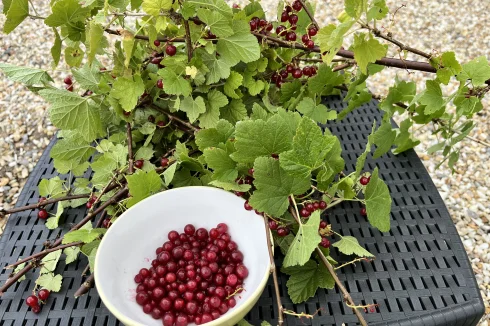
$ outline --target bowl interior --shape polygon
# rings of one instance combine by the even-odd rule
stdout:
[[[216,325],[221,325],[256,295],[269,275],[270,264],[263,221],[262,217],[243,208],[244,200],[226,191],[209,187],[183,187],[162,192],[154,195],[137,204],[121,215],[104,236],[97,253],[95,264],[95,280],[99,294],[110,311],[126,325],[161,325],[161,321],[143,313],[142,309],[135,301],[135,287],[134,277],[142,267],[150,268],[152,260],[156,258],[155,250],[168,240],[167,235],[169,231],[176,230],[181,234],[185,225],[191,223],[197,228],[202,227],[209,229],[222,222],[228,225],[230,234],[244,255],[244,263],[250,271],[244,285],[245,291],[236,297],[237,305],[216,321]]]

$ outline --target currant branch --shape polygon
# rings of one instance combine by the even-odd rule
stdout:
[[[0,218],[1,218],[7,215],[23,211],[32,209],[36,209],[55,203],[62,201],[66,201],[71,200],[86,198],[90,197],[90,194],[81,194],[77,195],[72,195],[44,200],[37,203],[19,207],[16,207],[8,210],[2,209],[0,209]]]

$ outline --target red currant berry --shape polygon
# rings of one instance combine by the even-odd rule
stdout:
[[[155,40],[154,43],[155,46],[158,47],[159,47],[161,43],[160,42],[159,40]]]
[[[295,41],[296,39],[296,33],[292,31],[290,32],[288,32],[286,36],[286,39],[289,41]]]
[[[38,305],[33,307],[32,306],[31,311],[36,314],[37,314],[41,311],[41,307]]]
[[[234,3],[232,7],[234,8],[232,9],[240,9],[240,5],[235,3]]]
[[[71,85],[73,82],[71,76],[68,76],[64,78],[64,83],[67,85]]]
[[[156,86],[161,89],[163,89],[163,82],[160,78],[159,80],[157,80]]]
[[[249,272],[246,266],[242,265],[238,265],[236,268],[236,274],[238,277],[238,278],[243,280],[244,279],[248,276]]]
[[[327,208],[327,206],[326,202],[322,200],[322,201],[319,202],[320,209],[321,209],[323,210]]]
[[[195,229],[194,225],[191,224],[187,224],[184,228],[184,230],[185,234],[186,234],[190,236],[194,235],[195,233]]]
[[[155,123],[155,117],[153,115],[149,115],[148,117],[148,121],[152,123]]]
[[[92,201],[91,203],[90,201],[86,203],[86,207],[87,209],[91,209],[92,207]]]
[[[309,35],[307,34],[303,34],[305,35],[302,35],[301,39],[303,43],[305,43],[309,41],[310,39]]]
[[[38,203],[40,203],[47,200],[47,198],[45,197],[40,197],[38,201]]]
[[[327,238],[323,237],[322,238],[320,243],[320,247],[321,246],[325,248],[329,248],[330,246],[330,242]]]
[[[73,84],[69,84],[71,85],[65,85],[65,89],[71,92],[75,91],[74,90]]]
[[[146,304],[150,299],[148,293],[144,292],[138,292],[136,296],[136,302],[140,305],[142,306]]]
[[[277,88],[281,88],[284,83],[282,80],[277,80],[275,83],[275,84]]]
[[[266,29],[268,32],[272,31],[273,27],[274,26],[270,23],[268,23],[266,27]]]
[[[366,185],[369,183],[370,179],[369,177],[363,176],[360,179],[360,184],[365,186]]]
[[[309,211],[305,208],[304,208],[300,210],[300,216],[304,218],[306,218],[310,217],[311,214],[310,211]]]
[[[220,234],[223,234],[227,232],[228,231],[228,227],[227,224],[223,223],[219,223],[217,226],[217,230],[218,230]]]
[[[39,210],[37,215],[39,219],[47,219],[49,215],[47,211],[45,209],[41,209]]]
[[[298,21],[298,16],[295,14],[291,14],[289,17],[289,21],[291,25],[296,25]]]
[[[139,159],[141,160],[137,160],[134,162],[134,166],[139,169],[141,169],[142,168],[144,164],[144,160],[143,160]]]
[[[287,22],[289,20],[289,16],[288,12],[284,11],[283,11],[281,15],[281,22]]]
[[[131,112],[123,111],[123,115],[127,117],[129,117],[131,114]]]
[[[38,293],[38,295],[39,299],[43,301],[47,300],[50,294],[50,291],[46,289],[41,289]]]
[[[293,72],[294,70],[294,66],[292,64],[288,64],[286,67],[286,71],[288,74]]]
[[[285,7],[285,11],[288,13],[291,13],[292,11],[292,7],[288,5]]]
[[[281,78],[285,79],[288,77],[288,73],[287,70],[284,70],[280,71],[280,74]]]
[[[363,207],[362,209],[361,207],[360,214],[363,216],[367,216],[367,212],[365,207]]]
[[[271,230],[277,230],[278,226],[277,222],[273,220],[270,220],[268,221],[269,227]]]
[[[305,207],[309,212],[313,212],[315,211],[314,207],[312,203],[307,203],[305,206]]]
[[[249,22],[250,28],[251,31],[255,31],[257,29],[257,25],[256,21],[252,20]]]
[[[248,199],[246,202],[245,200],[244,207],[245,209],[249,211],[253,210],[253,207],[249,204]]]
[[[252,168],[251,167],[248,171],[248,172],[252,177],[254,173],[254,169]]]
[[[320,207],[319,202],[315,201],[313,204],[314,210],[318,210]]]
[[[166,125],[165,121],[158,121],[157,124],[158,127],[161,128],[165,127],[165,123]]]
[[[282,25],[281,25],[276,28],[276,33],[278,36],[282,36],[286,35],[287,31],[286,32],[286,27]]]
[[[27,306],[31,307],[31,308],[39,305],[38,300],[38,299],[35,295],[31,295],[26,298],[26,302]]]
[[[151,59],[151,63],[156,64],[160,64],[160,63],[162,59],[160,57],[156,57]]]
[[[161,163],[161,167],[167,167],[169,163],[169,159],[167,158],[161,158],[160,165]]]
[[[305,43],[305,44],[307,48],[312,49],[315,47],[315,44],[313,40],[310,40]]]
[[[167,46],[165,50],[166,54],[170,56],[174,56],[175,55],[177,50],[175,46],[171,44],[167,45]]]
[[[308,66],[307,66],[303,68],[303,74],[306,76],[311,76],[311,72],[312,72],[310,67]]]
[[[292,7],[294,10],[299,11],[302,9],[302,5],[300,1],[297,0],[293,2]]]
[[[308,29],[308,33],[310,37],[312,37],[316,35],[318,31],[316,27],[311,27]]]
[[[289,229],[284,227],[279,227],[277,230],[277,232],[278,236],[283,237],[287,236],[289,233]]]

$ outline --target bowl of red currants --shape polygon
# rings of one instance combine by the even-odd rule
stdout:
[[[95,281],[98,292],[106,307],[126,326],[143,326],[162,325],[166,326],[209,325],[231,326],[241,320],[254,306],[264,289],[270,274],[270,263],[263,217],[245,209],[243,199],[223,190],[209,187],[182,187],[161,192],[143,200],[123,213],[108,230],[101,241],[95,260]]]

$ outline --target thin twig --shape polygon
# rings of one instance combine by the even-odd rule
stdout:
[[[337,266],[333,269],[336,270],[340,269],[351,264],[356,264],[354,263],[364,261],[368,261],[370,260],[364,257],[360,257],[345,263],[339,266]]]
[[[64,249],[69,247],[82,245],[84,243],[80,241],[76,242],[49,248],[37,253],[19,260],[12,264],[5,267],[5,269],[11,269],[23,263],[27,262],[31,260],[55,251]]]
[[[61,201],[64,201],[84,198],[88,198],[91,194],[80,194],[78,195],[73,195],[56,198],[52,198],[44,201],[33,204],[28,205],[19,207],[16,207],[8,210],[0,209],[0,217],[18,212],[19,212],[32,209],[37,209],[45,206],[51,204]]]
[[[77,298],[85,294],[93,287],[94,283],[94,274],[92,274],[88,276],[84,282],[76,292],[75,291],[74,297]]]
[[[190,30],[188,21],[184,19],[183,22],[185,30],[185,35],[187,51],[188,62],[190,62],[192,58],[193,48],[191,40]]]
[[[334,67],[332,70],[334,72],[339,71],[350,67],[353,65],[350,63],[345,63]]]
[[[131,123],[129,122],[127,122],[127,131],[128,151],[128,163],[129,161],[128,173],[131,174],[134,172],[133,166],[134,162],[133,152],[132,145],[132,138]]]
[[[264,216],[264,222],[265,226],[267,243],[270,260],[275,292],[276,298],[276,302],[278,309],[278,326],[282,326],[284,322],[283,311],[283,306],[281,300],[277,274],[277,269],[276,267],[272,250],[272,245],[270,237],[271,234],[267,218]]]
[[[314,15],[312,14],[307,6],[307,5],[304,0],[298,0],[302,5],[303,8],[309,17],[311,21],[317,30],[321,29],[320,28],[319,25],[314,17]]]
[[[155,105],[151,104],[150,107],[166,115],[171,120],[173,120],[184,126],[196,132],[200,130],[201,129],[197,127],[188,122],[183,120],[167,111]]]
[[[166,42],[170,41],[175,42],[185,42],[185,38],[174,38],[162,37],[158,37],[157,40],[159,40],[161,42]],[[117,30],[109,29],[111,28],[106,28],[105,31],[106,33],[116,35],[121,36],[121,32]],[[137,39],[149,41],[149,37],[148,36],[136,34],[135,36],[134,34],[134,38]]]

